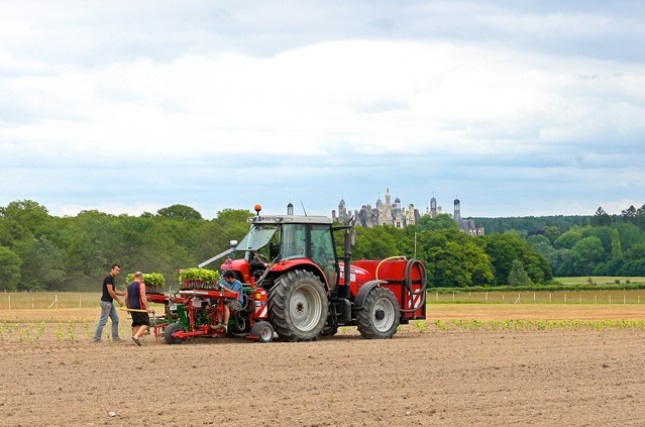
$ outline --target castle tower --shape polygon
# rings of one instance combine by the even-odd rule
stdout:
[[[378,212],[379,216],[378,221],[378,225],[382,225],[386,224],[391,225],[393,224],[392,205],[391,200],[391,196],[389,191],[389,187],[386,189],[385,202],[379,207]]]
[[[457,197],[454,201],[454,213],[453,218],[457,223],[459,225],[461,224],[460,205],[460,201]]]
[[[437,209],[437,201],[433,193],[433,197],[431,198],[430,205],[430,213],[433,218],[435,218],[437,215],[438,214]]]

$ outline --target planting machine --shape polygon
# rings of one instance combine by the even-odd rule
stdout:
[[[232,241],[230,249],[200,264],[200,268],[227,256],[220,270],[231,270],[244,285],[241,310],[231,313],[228,330],[229,335],[254,339],[263,342],[270,342],[276,334],[281,341],[312,341],[323,335],[334,335],[340,326],[356,326],[363,338],[392,338],[400,324],[426,317],[426,273],[424,265],[419,260],[394,257],[378,260],[363,260],[351,262],[351,248],[354,235],[352,226],[336,224],[329,218],[321,216],[281,215],[261,216],[261,206],[256,206],[257,215],[249,218],[250,232],[238,243]],[[236,294],[224,291],[216,284],[207,287],[185,283],[177,295],[149,295],[149,300],[165,304],[165,316],[156,320],[154,327],[155,337],[163,331],[165,341],[171,344],[201,336],[224,336],[226,330],[215,326],[223,314],[225,298],[236,298]],[[333,231],[342,232],[344,236],[344,255],[342,260],[337,256]],[[241,255],[236,260],[229,256],[233,252]]]

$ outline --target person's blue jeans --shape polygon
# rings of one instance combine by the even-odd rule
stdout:
[[[111,321],[112,335],[112,341],[120,339],[118,330],[119,322],[118,314],[116,308],[114,304],[109,302],[101,301],[101,315],[94,334],[93,340],[97,341],[101,340],[102,335],[104,326],[106,325],[109,317]]]

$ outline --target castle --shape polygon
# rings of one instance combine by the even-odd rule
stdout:
[[[402,228],[416,224],[422,215],[429,215],[434,218],[442,212],[441,206],[437,206],[437,199],[433,196],[430,202],[430,209],[426,208],[425,213],[421,214],[414,204],[409,204],[407,209],[401,206],[401,200],[397,197],[392,204],[389,186],[386,190],[385,200],[384,204],[379,198],[374,208],[369,204],[363,206],[353,214],[356,220],[356,226],[371,227],[382,225],[389,225],[398,228]],[[461,230],[473,236],[484,235],[484,228],[475,226],[474,218],[462,218],[460,211],[460,201],[457,197],[454,201],[454,211],[453,218]],[[352,216],[351,211],[348,213],[345,202],[342,198],[338,207],[338,216],[335,210],[332,213],[332,217],[335,221],[346,222],[348,218]]]

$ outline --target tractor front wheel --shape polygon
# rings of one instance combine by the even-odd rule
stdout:
[[[357,327],[362,337],[369,339],[380,339],[391,338],[396,332],[399,325],[400,317],[400,312],[398,302],[395,296],[390,290],[379,287],[374,287],[369,293],[357,315]]]
[[[167,344],[178,344],[183,342],[184,340],[180,338],[173,337],[173,334],[180,331],[184,331],[184,328],[178,323],[172,323],[165,327],[164,334],[164,339]]]
[[[290,342],[316,340],[322,331],[328,315],[328,299],[322,281],[311,272],[303,270],[291,270],[277,279],[270,291],[268,300],[269,320],[282,340]]]

